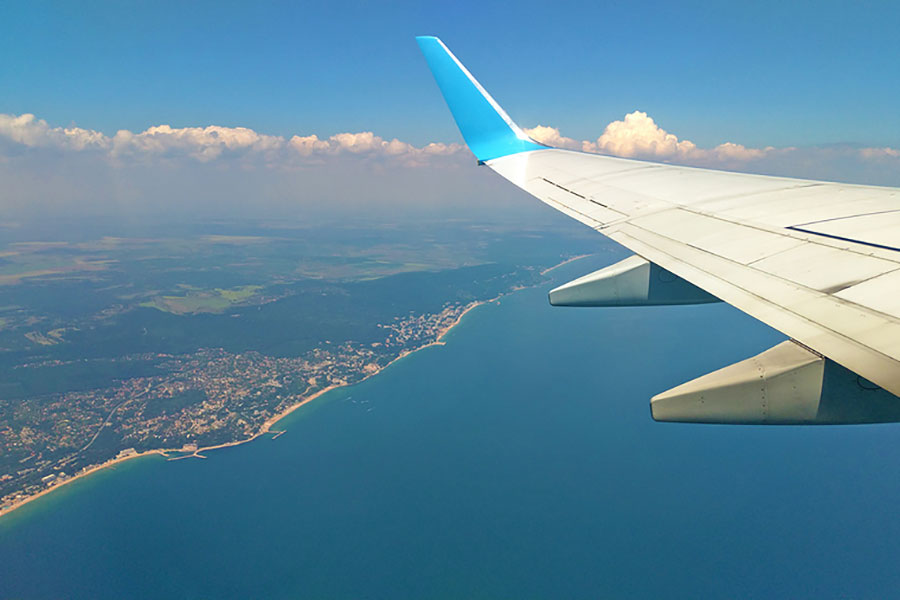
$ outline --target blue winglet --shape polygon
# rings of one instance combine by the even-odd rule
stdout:
[[[430,36],[420,36],[416,39],[458,126],[469,148],[480,162],[516,153],[547,148],[528,137],[510,118],[443,43],[440,39]]]

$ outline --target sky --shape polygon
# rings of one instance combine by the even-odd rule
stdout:
[[[241,206],[240,193],[284,205],[318,194],[341,206],[369,195],[377,183],[383,196],[410,200],[409,187],[416,184],[416,205],[491,192],[503,195],[476,171],[413,38],[428,33],[441,37],[521,126],[543,141],[584,150],[719,168],[900,186],[900,54],[896,42],[900,5],[890,2],[584,2],[389,2],[7,2],[0,4],[0,132],[0,206],[12,212],[122,207],[173,198],[172,208],[197,203]],[[430,171],[430,179],[410,171]],[[461,171],[473,179],[462,185]]]

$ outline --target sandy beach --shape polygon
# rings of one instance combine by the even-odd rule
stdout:
[[[540,272],[541,275],[545,275],[555,270],[568,264],[586,257],[591,256],[590,254],[583,254],[574,256],[558,264],[548,268]]]
[[[65,480],[57,484],[50,486],[39,492],[26,497],[0,510],[0,517],[12,512],[17,509],[31,502],[52,492],[62,488],[70,483],[97,472],[123,462],[134,459],[154,455],[164,455],[171,450],[154,449],[149,451],[121,456],[108,460],[100,464],[92,466]]]

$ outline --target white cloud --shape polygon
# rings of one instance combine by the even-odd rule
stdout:
[[[711,149],[700,148],[691,140],[682,140],[659,126],[646,112],[634,111],[620,120],[611,122],[600,137],[595,141],[586,141],[582,143],[584,150],[625,157],[643,158],[667,161],[712,164],[730,164],[757,160],[776,150],[772,147],[758,148],[748,148],[743,145],[731,142],[725,142]]]
[[[458,144],[448,144],[437,142],[432,142],[423,147],[422,153],[428,155],[438,155],[443,156],[455,154],[462,150],[462,146]]]
[[[645,112],[635,111],[625,116],[624,120],[611,122],[597,140],[586,147],[590,150],[625,157],[644,157],[662,159],[687,158],[697,151],[696,145],[688,140],[681,141],[674,135],[661,128]]]
[[[341,133],[331,136],[329,141],[333,144],[332,148],[336,151],[346,151],[355,154],[366,153],[386,148],[386,141],[370,132],[362,132],[360,133]]]
[[[28,147],[52,147],[62,149],[83,150],[93,148],[104,149],[109,147],[109,139],[101,133],[76,127],[69,128],[51,127],[42,119],[38,119],[32,114],[14,115],[0,114],[0,137],[4,137],[13,142]]]
[[[128,161],[144,163],[156,161],[194,161],[205,163],[227,160],[278,168],[287,168],[318,165],[341,156],[411,167],[447,163],[448,158],[470,158],[463,145],[433,142],[420,147],[398,139],[386,139],[370,131],[338,133],[323,139],[315,135],[285,137],[263,134],[249,128],[216,126],[175,128],[165,124],[151,127],[141,132],[121,130],[111,137],[97,131],[75,127],[54,127],[30,114],[14,115],[0,114],[0,161],[34,148],[68,152],[93,152],[107,158],[112,165]],[[621,156],[704,166],[785,172],[783,166],[793,164],[808,176],[810,160],[816,160],[830,164],[845,159],[855,164],[893,168],[900,166],[900,150],[889,147],[862,148],[846,146],[810,148],[753,148],[732,142],[724,142],[712,148],[702,148],[663,129],[646,112],[635,111],[609,124],[595,140],[580,140],[563,135],[557,127],[541,125],[525,130],[535,140],[556,147]]]
[[[303,136],[295,135],[288,140],[283,137],[262,134],[248,128],[215,126],[174,128],[166,124],[151,127],[138,133],[122,129],[110,138],[101,132],[79,128],[50,127],[47,123],[31,114],[15,115],[0,114],[0,140],[26,148],[47,148],[59,150],[79,151],[91,149],[103,151],[108,157],[117,161],[128,159],[144,160],[157,158],[170,159],[185,157],[204,163],[226,158],[259,159],[271,166],[290,167],[311,158],[344,155],[377,158],[381,157],[410,166],[425,164],[429,157],[459,154],[464,149],[457,144],[430,143],[421,148],[397,139],[386,140],[372,132],[339,133],[322,140],[316,135]]]
[[[54,127],[30,114],[0,116],[0,209],[8,219],[42,217],[48,214],[157,215],[169,212],[191,218],[197,216],[259,215],[333,214],[383,214],[385,207],[393,207],[398,214],[453,214],[483,210],[492,215],[519,215],[537,205],[522,202],[521,193],[484,169],[467,170],[465,178],[460,176],[455,167],[475,163],[463,145],[434,142],[416,145],[403,140],[381,137],[371,131],[347,132],[323,136],[301,133],[291,136],[272,136],[242,127],[174,127],[162,124],[139,132],[123,130],[111,135],[78,127]],[[749,147],[728,141],[706,149],[663,129],[646,113],[634,112],[602,129],[600,137],[584,140],[566,136],[555,127],[543,125],[527,130],[532,137],[553,146],[677,163],[804,178],[900,186],[900,149],[843,145],[793,148]]]
[[[295,135],[290,139],[289,143],[292,148],[302,156],[307,157],[315,153],[324,152],[328,151],[330,145],[328,141],[319,139],[317,135],[314,134],[309,136],[301,136]]]
[[[335,156],[345,154],[360,156],[383,156],[395,159],[407,166],[419,166],[427,163],[430,157],[443,157],[461,154],[465,148],[458,144],[430,143],[421,148],[395,138],[387,141],[371,132],[360,132],[358,133],[341,133],[333,135],[326,139],[320,139],[317,135],[303,136],[293,136],[288,143],[291,149],[304,158]]]
[[[577,150],[583,149],[583,143],[572,138],[566,137],[561,135],[559,129],[552,127],[539,125],[533,128],[524,129],[525,133],[534,140],[554,147]]]
[[[681,140],[675,135],[663,129],[646,112],[634,111],[620,120],[611,122],[596,140],[578,140],[562,135],[558,128],[540,125],[524,131],[536,141],[556,147],[626,157],[677,162],[715,164],[731,164],[761,159],[776,149],[771,147],[761,148],[748,148],[740,144],[726,142],[711,149],[702,149],[689,140]]]
[[[716,159],[723,161],[747,161],[761,159],[777,150],[773,147],[769,146],[764,148],[748,148],[740,144],[736,144],[731,142],[727,142],[717,146],[707,153]],[[792,148],[782,149],[782,151],[793,150]]]
[[[284,144],[284,139],[280,137],[265,135],[243,127],[231,128],[218,126],[178,128],[173,128],[168,125],[153,126],[138,134],[134,134],[126,130],[120,130],[112,139],[112,155],[116,157],[131,154],[165,155],[170,156],[186,155],[202,162],[208,162],[226,154],[262,153],[280,149]]]
[[[758,171],[783,175],[830,179],[837,177],[849,180],[872,180],[897,185],[891,173],[877,171],[877,167],[900,167],[900,149],[885,147],[861,148],[843,145],[799,148],[795,147],[776,148],[771,146],[755,148],[732,142],[724,142],[712,148],[700,148],[691,140],[682,139],[659,126],[645,111],[633,111],[622,119],[611,122],[596,140],[579,140],[564,136],[557,128],[541,125],[525,130],[534,140],[557,147],[631,158],[637,158],[708,167]]]

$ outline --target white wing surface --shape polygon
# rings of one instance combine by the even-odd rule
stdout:
[[[419,38],[419,42],[468,144],[480,162],[534,196],[623,245],[661,272],[675,276],[734,306],[792,338],[790,354],[800,359],[797,367],[784,352],[758,356],[655,397],[653,415],[662,420],[749,423],[790,423],[895,421],[900,414],[900,336],[900,189],[802,180],[691,168],[549,148],[523,138],[509,118],[437,38]],[[622,294],[623,268],[615,272],[595,274],[594,283],[572,282],[584,295]],[[869,381],[856,378],[857,391],[830,365],[831,361]],[[495,126],[484,139],[479,128],[493,116],[510,127]],[[592,305],[611,304],[601,298]],[[645,303],[667,303],[664,298]]]

